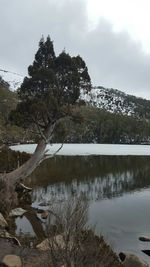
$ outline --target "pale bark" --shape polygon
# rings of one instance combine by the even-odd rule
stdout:
[[[42,161],[45,157],[45,152],[46,146],[49,141],[54,129],[55,125],[55,124],[52,125],[48,127],[44,134],[44,135],[46,139],[42,139],[38,144],[33,155],[30,158],[30,159],[18,168],[11,172],[6,174],[3,174],[2,177],[3,178],[7,180],[7,179],[14,184],[17,180],[26,178],[26,177],[30,175],[34,170]]]

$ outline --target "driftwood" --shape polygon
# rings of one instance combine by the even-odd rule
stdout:
[[[32,189],[32,188],[26,186],[22,183],[21,182],[17,182],[15,186],[15,191],[18,193],[23,193],[21,194],[27,193],[33,190]]]

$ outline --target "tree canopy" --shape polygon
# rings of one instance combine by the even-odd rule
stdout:
[[[50,125],[54,123],[59,119],[67,115],[72,105],[76,104],[80,94],[80,89],[83,88],[87,90],[91,90],[91,82],[87,67],[84,61],[80,56],[72,57],[67,53],[63,50],[57,57],[54,50],[53,43],[48,35],[46,42],[42,36],[42,38],[39,43],[39,47],[37,53],[36,51],[35,58],[33,64],[28,67],[28,74],[29,76],[25,78],[21,86],[18,91],[18,94],[20,101],[18,104],[16,109],[11,116],[16,123],[22,126],[27,127],[33,124],[39,127],[43,131]]]

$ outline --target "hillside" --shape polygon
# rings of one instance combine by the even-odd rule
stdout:
[[[23,80],[23,76],[19,74],[7,71],[7,70],[0,69],[0,77],[6,82],[7,82],[8,85],[10,90],[13,91],[17,90],[18,88],[21,84]]]
[[[6,143],[4,144],[14,143],[26,140],[29,138],[28,133],[21,128],[14,125],[10,125],[9,118],[9,114],[11,110],[15,109],[16,106],[18,102],[17,94],[9,89],[9,84],[2,79],[2,77],[0,77],[0,143]]]
[[[118,90],[105,88],[100,86],[98,87],[93,87],[90,93],[84,92],[81,90],[79,105],[75,110],[81,117],[81,123],[75,123],[65,120],[57,128],[53,141],[56,142],[64,141],[65,136],[65,142],[72,143],[110,143],[143,144],[150,144],[150,126],[149,122],[150,116],[150,101],[126,94]],[[34,138],[30,133],[24,130],[19,127],[10,125],[8,120],[10,111],[15,108],[18,101],[16,92],[9,89],[14,88],[12,84],[10,85],[1,78],[0,79],[0,138],[3,143],[26,142]],[[85,102],[83,106],[80,106],[81,102]],[[13,81],[15,81],[16,77],[14,74]],[[9,77],[5,75],[5,80]],[[20,86],[21,79],[19,84]]]
[[[0,115],[7,120],[8,116],[10,111],[16,107],[18,101],[17,96],[17,94],[16,93],[9,90],[9,84],[2,79],[2,77],[0,77]]]
[[[82,89],[81,92],[80,99],[85,101],[85,103],[89,106],[100,108],[110,112],[124,115],[133,116],[139,118],[146,119],[150,119],[150,100],[148,100],[140,98],[130,95],[124,93],[124,92],[114,89],[105,88],[100,86],[98,87],[93,87],[91,91],[92,92],[84,92]]]
[[[133,96],[125,93],[119,90],[110,88],[106,88],[101,86],[94,87],[93,86],[91,92],[86,92],[83,90],[80,91],[80,100],[81,100],[85,101],[86,105],[98,108],[103,109],[112,113],[125,115],[129,116],[133,116],[137,118],[146,119],[150,119],[150,100],[148,100]],[[0,75],[4,81],[6,81],[11,91],[15,91],[21,84],[23,80],[23,76],[19,75],[21,74],[7,72],[0,69]]]

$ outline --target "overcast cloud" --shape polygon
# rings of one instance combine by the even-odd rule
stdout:
[[[0,7],[1,11],[0,22],[0,35],[1,39],[0,44],[0,68],[8,69],[26,75],[28,65],[32,63],[36,51],[38,47],[38,43],[41,36],[50,34],[51,38],[54,42],[55,51],[58,53],[64,48],[72,55],[80,54],[87,63],[91,77],[93,85],[101,85],[113,88],[117,88],[128,93],[150,98],[150,55],[144,53],[140,44],[134,41],[130,35],[126,32],[115,33],[109,21],[101,18],[95,29],[91,29],[87,15],[87,11],[86,0],[11,0],[0,0]]]

